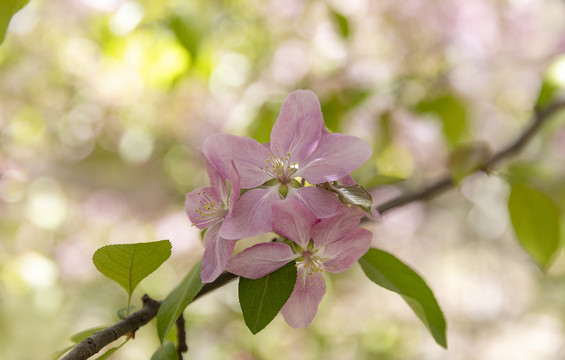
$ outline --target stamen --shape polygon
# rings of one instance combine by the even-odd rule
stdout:
[[[207,227],[212,225],[223,219],[227,213],[228,209],[227,211],[223,202],[218,203],[214,198],[211,193],[203,191],[197,193],[201,198],[199,205],[195,210],[200,216],[196,218],[196,221],[200,221],[199,226]]]
[[[281,184],[285,184],[289,183],[292,179],[292,175],[298,170],[298,166],[296,162],[291,162],[291,155],[288,151],[285,156],[278,154],[279,150],[275,148],[275,155],[269,151],[268,156],[270,157],[265,160],[266,164],[264,171],[268,174],[273,178],[277,179]]]

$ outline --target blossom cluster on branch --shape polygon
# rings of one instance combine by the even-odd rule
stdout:
[[[366,142],[354,136],[328,132],[324,124],[319,100],[312,91],[298,90],[291,93],[284,102],[277,120],[272,129],[269,143],[262,144],[250,138],[224,134],[210,135],[199,150],[206,162],[210,185],[193,191],[186,196],[185,209],[189,218],[196,227],[206,230],[204,236],[205,251],[202,260],[201,278],[204,283],[213,282],[225,269],[237,275],[251,279],[260,279],[292,261],[296,261],[297,279],[293,292],[281,311],[288,324],[293,327],[304,327],[310,325],[325,291],[324,271],[337,273],[348,269],[368,251],[371,241],[371,232],[358,226],[361,218],[365,212],[359,207],[346,204],[326,186],[315,186],[329,183],[351,186],[356,185],[350,174],[369,159],[372,150]],[[257,244],[232,257],[236,240],[273,231],[279,236],[276,241]]]

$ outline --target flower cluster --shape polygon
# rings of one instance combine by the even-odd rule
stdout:
[[[211,135],[203,143],[201,153],[205,159],[211,186],[195,190],[186,196],[185,209],[194,226],[206,230],[204,237],[205,250],[202,261],[201,278],[203,282],[213,282],[224,269],[252,280],[263,277],[292,261],[296,262],[298,276],[293,292],[281,311],[288,324],[294,327],[304,327],[310,324],[325,292],[324,272],[340,272],[349,268],[370,248],[371,232],[358,227],[363,211],[357,207],[344,204],[335,193],[319,185],[327,183],[355,184],[349,174],[371,157],[371,149],[367,143],[353,136],[328,132],[324,125],[320,104],[316,95],[311,91],[299,90],[291,93],[284,102],[277,120],[272,129],[269,143],[261,144],[250,138],[224,134]],[[271,231],[281,236],[279,241],[257,244],[232,257],[235,241]]]

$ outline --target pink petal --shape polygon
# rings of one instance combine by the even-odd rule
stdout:
[[[310,184],[318,184],[337,180],[346,176],[366,162],[370,158],[372,151],[369,145],[362,140],[356,137],[337,133],[323,135],[318,146],[311,156],[299,163],[299,169],[296,175],[305,178]]]
[[[337,180],[339,184],[347,186],[352,186],[356,185],[356,183],[354,179],[349,175],[346,175],[346,176],[342,178]]]
[[[211,187],[215,190],[217,194],[219,199],[223,200],[227,199],[227,195],[226,182],[225,178],[223,178],[214,166],[206,159],[206,168],[210,181]]]
[[[311,234],[313,240],[316,248],[320,248],[325,245],[340,239],[348,234],[352,230],[356,229],[364,212],[359,207],[345,207],[331,217],[323,219],[313,227]]]
[[[219,235],[228,239],[239,239],[249,237],[268,232],[272,230],[271,221],[271,206],[274,201],[280,200],[276,186],[265,189],[261,188],[253,189],[243,194],[235,204],[232,212],[225,219]]]
[[[310,239],[310,232],[313,226],[318,220],[308,207],[303,202],[293,198],[287,198],[286,200],[274,203],[272,207],[272,226],[274,231],[288,239],[293,241],[305,249],[307,246]]]
[[[281,110],[271,132],[271,149],[276,152],[276,149],[283,156],[290,151],[292,160],[298,162],[310,155],[317,146],[321,136],[321,131],[324,126],[320,103],[317,97],[312,91],[306,90],[298,90],[291,93],[282,104]]]
[[[234,256],[229,262],[226,268],[231,273],[250,279],[257,279],[265,276],[278,269],[299,256],[294,254],[288,245],[280,243],[259,243]]]
[[[202,259],[201,278],[203,283],[209,283],[214,281],[222,272],[226,266],[233,252],[236,240],[227,240],[219,237],[219,230],[222,224],[217,224],[207,230],[204,236],[204,242],[205,250]]]
[[[193,224],[199,228],[202,229],[212,226],[223,220],[223,216],[214,217],[204,216],[198,212],[203,210],[203,204],[207,201],[203,198],[207,197],[219,203],[220,200],[214,189],[210,186],[194,190],[186,195],[185,204],[185,211]]]
[[[245,188],[252,188],[262,184],[270,178],[264,170],[265,164],[269,151],[262,145],[253,139],[226,134],[212,134],[203,142],[202,151],[205,156],[219,172],[224,178],[228,178],[230,173],[231,163],[233,161],[238,169],[240,177],[241,186]]]
[[[296,189],[295,191],[289,192],[289,197],[293,196],[303,201],[310,210],[319,218],[325,218],[334,215],[336,212],[345,207],[334,193],[324,188],[313,186],[307,186],[307,187]]]
[[[324,257],[329,258],[323,264],[325,269],[330,272],[336,273],[341,272],[351,267],[362,256],[368,251],[371,244],[372,234],[369,230],[358,228],[339,240],[327,245],[323,252]]]
[[[320,272],[309,276],[303,271],[299,270],[296,283],[293,292],[288,300],[281,310],[281,312],[286,322],[293,328],[302,328],[307,326],[311,323],[317,312],[318,306],[322,299],[325,292],[325,282]]]
[[[236,203],[240,196],[240,178],[239,173],[236,168],[232,160],[230,170],[231,187],[231,190],[229,200],[229,213],[233,212],[234,207]]]

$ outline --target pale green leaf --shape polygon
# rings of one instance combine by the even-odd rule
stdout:
[[[54,352],[50,354],[47,358],[47,360],[57,360],[59,359],[70,350],[74,348],[76,345],[74,344],[72,345],[70,345],[60,350]]]
[[[201,261],[192,267],[192,268],[182,280],[168,295],[160,306],[157,316],[157,327],[159,338],[162,344],[168,333],[184,310],[202,288],[203,284],[200,277],[201,265]]]
[[[424,280],[413,270],[391,254],[381,250],[371,248],[359,261],[360,265],[369,279],[378,285],[397,293],[404,299],[418,317],[428,329],[438,344],[445,348],[447,347],[446,332],[446,322],[442,312],[433,293]]]
[[[530,255],[542,268],[546,268],[559,246],[560,233],[559,210],[549,197],[541,192],[522,184],[514,184],[512,188],[508,204],[511,221],[515,232],[520,242],[524,248]]]
[[[163,345],[163,346],[158,348],[154,353],[151,358],[151,360],[178,360],[178,357],[176,347],[174,343],[170,341],[166,341]]]
[[[128,244],[109,245],[101,248],[96,251],[93,256],[93,261],[97,269],[103,274],[116,282],[125,289],[129,297],[140,281],[157,269],[171,254],[171,243],[167,240],[153,242]]]
[[[123,343],[116,347],[111,348],[99,357],[98,356],[97,360],[104,360],[109,359],[112,354],[113,354],[123,346],[129,339],[128,339],[123,342]]]
[[[106,329],[108,326],[99,326],[93,328],[87,329],[77,333],[71,336],[70,340],[74,342],[74,343],[78,343],[89,337],[95,333],[102,330]]]
[[[0,3],[0,45],[4,41],[7,29],[10,22],[13,16],[28,3],[29,0],[1,0]]]

